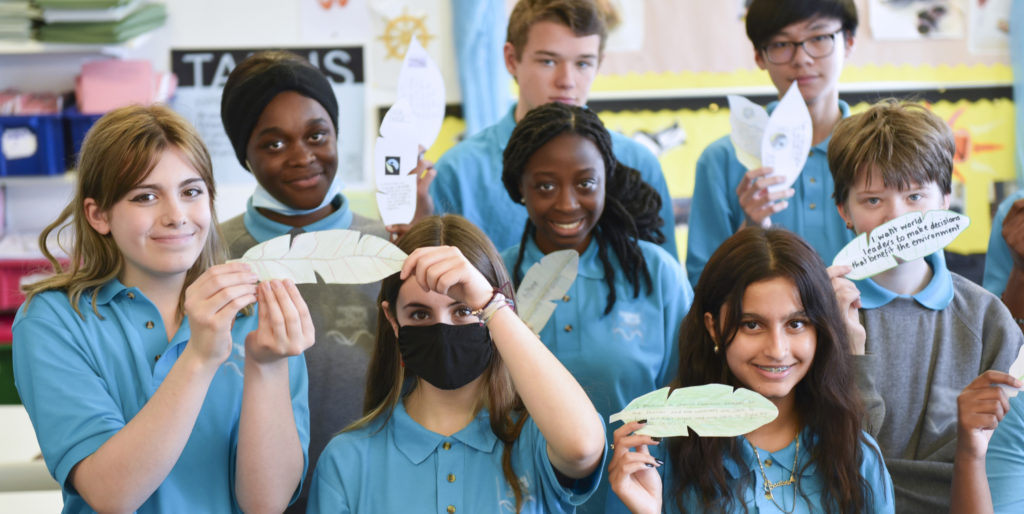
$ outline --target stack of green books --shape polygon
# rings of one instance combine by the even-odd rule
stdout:
[[[101,44],[111,44],[123,42],[164,25],[166,21],[166,6],[161,3],[141,3],[136,0],[35,0],[43,9],[43,15],[46,23],[39,28],[37,37],[40,41],[51,42]]]
[[[9,41],[26,41],[30,39],[31,31],[32,19],[38,17],[38,11],[30,6],[28,0],[0,0],[0,40]]]

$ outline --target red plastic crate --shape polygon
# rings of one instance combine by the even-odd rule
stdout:
[[[24,296],[21,292],[20,287],[23,279],[34,275],[52,273],[52,267],[46,259],[18,259],[0,260],[0,312],[4,311],[9,312],[17,310],[24,301]],[[0,340],[2,340],[2,327],[0,327]],[[8,325],[7,330],[9,335],[10,328]]]

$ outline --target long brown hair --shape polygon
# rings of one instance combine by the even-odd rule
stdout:
[[[809,433],[811,459],[802,466],[802,471],[813,463],[823,483],[822,506],[826,512],[856,513],[865,511],[871,494],[882,494],[871,490],[859,471],[865,439],[861,429],[862,407],[855,388],[845,324],[823,262],[814,250],[798,236],[786,230],[748,227],[731,236],[712,255],[698,282],[693,304],[681,327],[678,373],[673,388],[716,383],[744,387],[728,367],[725,355],[742,322],[742,301],[746,288],[756,282],[780,277],[792,280],[798,290],[804,311],[817,333],[817,343],[813,361],[806,375],[795,387],[795,405],[800,419]],[[694,494],[701,498],[701,511],[727,511],[749,484],[748,479],[741,480],[735,490],[729,487],[724,466],[708,464],[723,462],[726,457],[741,462],[737,438],[704,438],[693,436],[670,439],[669,450],[675,478],[671,491],[679,511],[687,512],[682,503],[686,494]],[[704,313],[712,313],[716,334],[709,333],[704,322]],[[722,342],[716,352],[715,340]]]
[[[378,322],[376,344],[368,369],[364,406],[364,416],[345,429],[346,431],[364,427],[378,420],[387,420],[400,400],[407,381],[414,383],[416,378],[408,369],[401,366],[401,358],[395,333],[383,310],[382,303],[387,300],[391,316],[395,317],[398,292],[403,282],[397,273],[383,279],[378,300]],[[397,241],[397,247],[410,254],[415,248],[446,245],[457,247],[472,265],[478,269],[493,287],[501,289],[507,298],[514,300],[509,278],[499,254],[493,244],[481,230],[460,215],[430,216],[415,224]],[[503,442],[504,448],[502,459],[504,477],[514,493],[517,513],[521,508],[525,494],[524,487],[517,478],[511,464],[511,450],[528,416],[499,352],[494,350],[490,363],[484,373],[486,386],[477,406],[488,408],[492,432]]]
[[[200,175],[208,191],[211,215],[207,240],[197,260],[188,271],[179,299],[178,312],[182,317],[185,288],[208,268],[224,260],[226,253],[220,237],[214,205],[216,195],[210,156],[197,131],[184,119],[166,106],[156,105],[148,107],[132,106],[117,109],[103,116],[88,132],[83,143],[77,167],[78,179],[74,197],[55,220],[42,231],[39,237],[40,249],[56,271],[56,275],[24,287],[27,304],[36,293],[54,289],[66,291],[73,309],[84,318],[79,306],[82,294],[91,290],[93,311],[99,316],[96,304],[99,287],[121,274],[125,261],[113,237],[98,234],[88,222],[84,207],[85,198],[92,198],[100,211],[108,211],[130,191],[144,181],[166,150],[177,149],[192,169]],[[71,258],[66,269],[46,245],[51,232],[56,234],[59,247]]]

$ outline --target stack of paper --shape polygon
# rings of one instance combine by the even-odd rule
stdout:
[[[0,0],[0,40],[11,41],[26,41],[30,39],[31,33],[32,18],[38,18],[39,11],[30,6],[28,0]]]
[[[43,9],[43,17],[46,22],[39,30],[38,40],[50,42],[88,43],[97,44],[120,43],[164,25],[166,21],[166,6],[161,3],[151,3],[140,0],[35,0]]]

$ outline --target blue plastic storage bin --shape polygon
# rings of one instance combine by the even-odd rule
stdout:
[[[65,144],[68,151],[66,164],[68,169],[74,168],[77,163],[77,158],[80,152],[82,143],[87,132],[97,120],[103,116],[103,114],[83,114],[73,105],[64,110],[64,119],[66,134]]]
[[[64,173],[66,169],[65,164],[64,136],[62,116],[58,114],[52,115],[0,116],[0,176],[23,175],[51,175]]]

